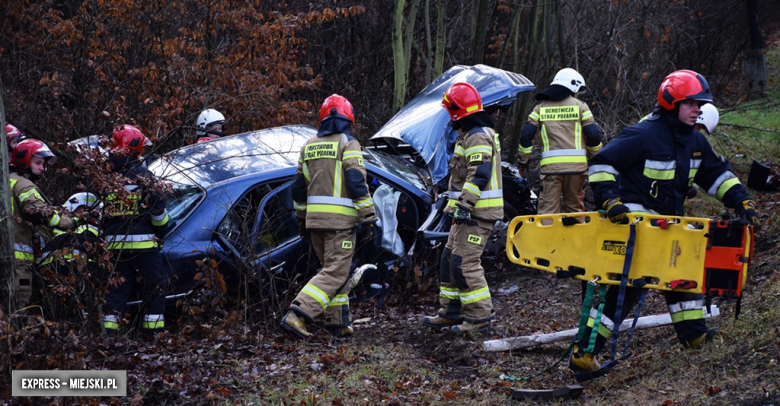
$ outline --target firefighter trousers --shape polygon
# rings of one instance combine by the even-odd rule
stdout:
[[[34,266],[32,262],[18,259],[16,259],[14,269],[15,267],[16,282],[18,302],[18,308],[20,309],[28,306],[32,295],[33,274]]]
[[[329,327],[343,327],[349,325],[349,293],[346,289],[346,283],[349,276],[351,264],[355,248],[356,236],[352,230],[336,231],[327,231],[311,230],[311,243],[323,269],[309,281],[293,301],[290,309],[304,316],[308,321],[313,322],[315,318],[324,313],[325,317],[325,325]]]
[[[448,240],[443,252],[440,264],[441,268],[440,285],[440,304],[439,315],[450,319],[463,320],[473,323],[488,321],[494,317],[492,301],[480,259],[493,226],[493,222],[478,220],[473,220],[468,224],[454,224],[451,229]]]
[[[689,341],[706,333],[708,329],[704,318],[703,299],[703,294],[668,291],[663,291],[678,339],[683,346]],[[624,301],[619,321],[614,320],[615,313],[619,291],[619,285],[610,285],[607,290],[603,312],[593,353],[598,354],[603,348],[612,334],[612,330],[615,322],[620,323],[629,316],[635,314],[632,310],[639,301],[641,290],[626,286]],[[587,348],[592,326],[594,326],[598,305],[594,304],[591,309],[588,321],[588,328],[582,342],[578,343],[579,348]]]
[[[587,179],[587,174],[553,174],[549,175],[541,175],[541,183],[542,189],[538,201],[538,214],[574,213],[575,212],[584,212],[584,189]]]
[[[165,295],[167,284],[167,273],[164,268],[162,256],[157,248],[146,250],[113,250],[116,261],[113,271],[125,279],[122,283],[109,288],[103,308],[104,315],[122,317],[132,290],[139,274],[143,285],[142,293],[144,301],[143,305],[147,316],[153,316],[155,321],[161,318],[165,309]],[[147,317],[144,322],[144,327],[146,328]]]

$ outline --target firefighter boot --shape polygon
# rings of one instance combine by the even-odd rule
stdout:
[[[719,332],[717,328],[711,328],[705,333],[693,339],[688,341],[683,344],[684,348],[689,349],[695,349],[703,347],[706,344],[710,342],[719,336]]]
[[[326,327],[326,330],[332,335],[336,337],[341,338],[352,336],[354,333],[354,328],[350,325],[341,327],[333,326]]]
[[[428,327],[435,328],[449,328],[458,325],[462,323],[460,320],[447,318],[440,315],[432,316],[427,316],[422,319],[422,324]]]
[[[588,353],[580,354],[578,346],[576,344],[573,349],[569,364],[569,369],[576,373],[582,373],[580,374],[596,372],[601,369],[600,363],[594,358],[594,354]]]
[[[483,322],[473,323],[465,321],[461,324],[452,326],[451,330],[457,333],[465,333],[472,337],[476,335],[479,332],[483,332],[489,330],[492,324],[492,320],[488,320]]]
[[[293,310],[289,310],[287,314],[283,318],[281,322],[281,326],[288,331],[294,334],[300,338],[306,338],[310,337],[313,333],[307,332],[305,320],[303,317],[299,317]]]

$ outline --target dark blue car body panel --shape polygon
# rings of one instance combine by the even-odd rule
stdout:
[[[442,96],[448,87],[457,82],[466,82],[475,86],[480,93],[484,108],[489,111],[498,107],[512,105],[518,93],[535,90],[534,84],[522,75],[484,65],[466,66],[459,65],[449,69],[424,89],[381,128],[371,139],[386,138],[394,138],[410,145],[418,152],[427,164],[434,184],[448,176],[448,162],[452,155],[457,134],[453,128],[448,114],[441,104]]]

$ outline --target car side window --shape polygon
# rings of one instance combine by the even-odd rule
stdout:
[[[224,237],[228,243],[232,245],[240,255],[244,256],[249,253],[256,252],[255,243],[253,236],[254,227],[261,209],[263,200],[272,190],[272,185],[265,184],[251,188],[229,211],[218,227],[217,233]]]
[[[263,201],[261,211],[261,216],[257,228],[255,245],[253,245],[255,254],[260,254],[265,251],[279,246],[298,237],[300,233],[294,210],[290,187],[291,183],[286,183],[266,196]]]

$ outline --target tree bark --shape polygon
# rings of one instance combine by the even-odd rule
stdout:
[[[15,311],[16,295],[15,270],[14,265],[12,201],[12,197],[10,188],[9,167],[7,148],[7,136],[5,130],[6,123],[4,113],[3,91],[2,81],[0,84],[0,182],[3,186],[0,191],[0,314],[3,308],[9,315]]]
[[[747,92],[749,98],[759,98],[767,96],[767,76],[764,52],[763,48],[764,44],[759,25],[757,0],[747,0],[747,7],[749,22],[749,29],[751,49],[746,52],[745,63],[745,70],[748,86]]]
[[[527,43],[528,55],[523,69],[521,73],[527,76],[531,81],[536,83],[539,89],[539,82],[533,79],[538,69],[538,65],[540,50],[540,42],[539,27],[542,25],[543,13],[540,9],[540,0],[532,0],[531,11],[531,27]],[[515,125],[513,129],[509,150],[510,152],[508,161],[513,164],[516,162],[516,152],[518,148],[522,129],[527,117],[527,112],[533,100],[533,92],[523,92],[516,97],[515,106]]]
[[[434,78],[438,78],[443,73],[444,59],[446,43],[446,18],[445,20],[446,12],[446,0],[438,0],[437,5],[437,26],[436,49],[435,59],[433,73]]]
[[[392,48],[394,71],[394,90],[393,113],[397,112],[405,104],[407,61],[403,58],[405,57],[403,39],[403,12],[405,4],[405,0],[396,0],[395,5],[394,25],[392,37]]]
[[[431,34],[430,24],[431,26],[430,17],[430,0],[425,0],[425,27],[426,35],[427,55],[428,59],[426,62],[426,84],[430,83],[432,79],[432,66],[429,59],[433,57],[432,43]]]
[[[504,69],[504,65],[509,44],[511,43],[513,51],[516,53],[517,48],[516,44],[519,39],[518,30],[519,32],[519,23],[523,8],[521,4],[515,2],[512,16],[510,24],[510,28],[505,39],[499,59],[498,67]]]
[[[474,20],[472,34],[472,64],[475,65],[484,63],[485,44],[486,40],[487,26],[487,18],[488,14],[489,0],[478,0],[475,2],[476,9],[474,15]]]
[[[557,29],[558,44],[560,57],[560,61],[559,68],[563,68],[568,66],[568,59],[565,51],[564,38],[564,29],[562,9],[561,3],[562,3],[566,0],[560,0],[555,3],[556,7]]]

